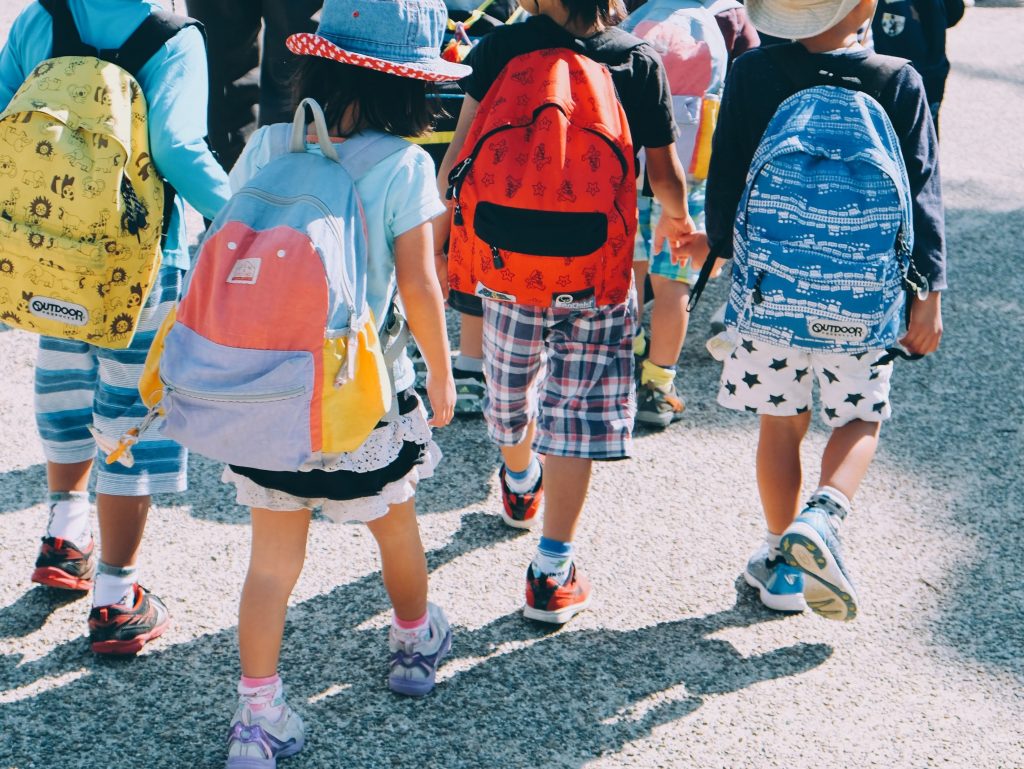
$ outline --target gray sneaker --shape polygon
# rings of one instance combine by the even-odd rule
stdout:
[[[240,702],[232,721],[228,737],[228,757],[225,769],[276,769],[278,759],[296,755],[304,746],[304,725],[300,717],[287,705],[283,717],[275,722],[256,717],[246,705]]]
[[[434,688],[437,669],[441,661],[451,648],[452,635],[449,623],[443,611],[431,602],[428,606],[428,619],[430,630],[430,637],[424,641],[413,644],[402,644],[397,638],[393,627],[389,630],[390,670],[388,680],[389,688],[396,693],[411,696],[423,696],[430,693]]]
[[[636,421],[643,424],[660,428],[664,428],[682,419],[685,408],[685,401],[677,392],[673,383],[666,391],[649,383],[638,387],[637,394],[637,406]]]

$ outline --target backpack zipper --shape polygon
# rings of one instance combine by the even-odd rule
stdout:
[[[236,194],[240,196],[250,196],[276,205],[287,206],[299,201],[308,203],[322,213],[329,227],[339,243],[345,242],[335,222],[335,215],[319,198],[306,194],[287,197],[277,195],[254,188],[244,188]],[[355,299],[351,287],[343,270],[340,272],[342,293],[350,312],[350,317],[356,317]]]
[[[161,377],[161,381],[164,385],[167,394],[176,392],[194,399],[215,402],[266,403],[290,399],[305,394],[306,390],[305,386],[300,385],[289,389],[271,393],[249,394],[234,394],[230,395],[214,392],[199,390],[176,386]]]

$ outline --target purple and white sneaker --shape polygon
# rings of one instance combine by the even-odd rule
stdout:
[[[241,703],[233,718],[228,737],[228,750],[227,769],[277,769],[277,759],[296,755],[304,746],[304,726],[300,717],[287,706],[281,718],[274,722],[255,716],[248,707]]]
[[[449,623],[442,610],[434,604],[428,604],[428,622],[430,629],[430,635],[426,640],[413,643],[403,643],[398,640],[393,626],[389,632],[389,646],[390,652],[388,685],[393,692],[409,696],[423,696],[428,694],[434,689],[437,668],[444,657],[450,650],[452,635]]]

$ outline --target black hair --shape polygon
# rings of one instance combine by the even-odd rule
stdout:
[[[613,26],[619,23],[626,15],[626,10],[622,0],[562,0],[569,13],[569,18],[590,26],[599,20],[603,26]]]
[[[296,106],[302,98],[314,98],[322,107],[329,128],[340,129],[341,120],[349,106],[353,106],[354,125],[343,136],[369,128],[404,137],[421,136],[431,128],[439,109],[432,85],[426,81],[403,77],[359,66],[343,63],[317,56],[305,56],[297,68],[293,82],[293,93]]]

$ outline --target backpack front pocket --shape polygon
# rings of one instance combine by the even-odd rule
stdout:
[[[268,470],[295,471],[312,457],[311,404],[314,390],[315,370],[313,355],[305,351],[272,351],[231,348],[210,342],[184,326],[176,325],[168,335],[161,367],[166,415],[162,433],[205,456],[232,464]]]

